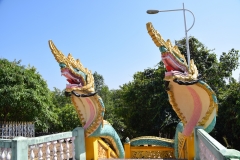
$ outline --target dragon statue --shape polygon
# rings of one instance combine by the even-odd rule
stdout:
[[[66,79],[70,83],[66,85],[66,95],[71,97],[71,99],[80,120],[85,131],[85,137],[97,137],[104,138],[110,145],[117,154],[119,158],[124,158],[124,150],[122,144],[118,135],[112,126],[107,121],[103,120],[105,109],[104,103],[99,95],[95,92],[94,85],[94,78],[91,72],[80,63],[79,59],[75,60],[70,53],[66,58],[61,51],[57,49],[53,42],[49,39],[49,46],[51,51],[59,65],[61,69],[61,73]]]
[[[192,59],[189,67],[184,56],[180,52],[177,46],[172,46],[170,40],[164,41],[158,31],[154,29],[153,25],[150,22],[146,24],[148,32],[155,44],[159,49],[161,53],[162,60],[165,66],[166,70],[165,76],[166,88],[168,95],[170,104],[171,104],[173,109],[181,120],[176,129],[176,132],[174,140],[175,158],[184,158],[184,150],[186,150],[186,141],[187,137],[191,137],[194,133],[194,128],[197,126],[201,126],[208,133],[212,131],[215,125],[216,121],[216,115],[218,108],[217,99],[215,93],[206,83],[199,79],[199,76],[197,68]]]

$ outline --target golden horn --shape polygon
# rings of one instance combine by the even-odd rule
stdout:
[[[55,58],[58,63],[62,62],[63,64],[65,62],[65,58],[66,58],[62,52],[58,50],[56,46],[54,44],[52,40],[47,41],[49,42],[49,46],[51,51]]]

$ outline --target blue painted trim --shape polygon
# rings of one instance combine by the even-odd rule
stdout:
[[[86,82],[87,75],[83,72],[80,70],[76,68],[73,68],[71,67],[75,72],[76,73],[80,75],[82,78],[83,76],[84,81]]]
[[[214,129],[216,122],[216,116],[215,116],[212,121],[207,128],[203,129],[208,133],[209,133]]]
[[[102,98],[100,98],[98,99],[103,109],[104,107],[105,109],[105,106],[102,100]],[[102,116],[104,116],[104,111],[102,111]]]
[[[96,131],[89,136],[92,137],[111,137],[114,141],[119,152],[119,158],[124,158],[125,156],[125,154],[123,146],[119,137],[117,133],[112,126],[108,124],[104,124],[104,126],[100,125]]]
[[[218,102],[217,98],[215,94],[212,94],[212,97],[215,103],[217,104]]]
[[[86,160],[86,153],[85,138],[84,129],[82,127],[78,127],[73,130],[73,134],[77,135],[75,137],[74,143],[75,145],[75,156],[76,160]]]
[[[178,133],[181,132],[182,134],[183,128],[183,124],[180,122],[179,122],[176,128],[175,136],[174,137],[174,143],[175,141],[174,146],[175,157],[178,158],[179,157],[178,148]]]
[[[207,89],[209,89],[212,93],[216,94],[215,93],[212,89],[208,84],[201,80],[197,81],[201,84],[205,85]]]
[[[59,63],[59,66],[62,68],[66,68],[66,64],[62,63]]]
[[[159,49],[161,53],[163,53],[167,51],[167,48],[163,46],[160,46]]]
[[[174,142],[169,142],[161,140],[153,139],[149,139],[145,138],[147,139],[141,139],[130,142],[130,145],[133,146],[138,146],[147,144],[150,145],[154,145],[161,146],[165,147],[174,148]]]

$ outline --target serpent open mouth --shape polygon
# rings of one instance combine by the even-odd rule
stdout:
[[[162,54],[162,60],[166,68],[167,72],[166,71],[165,76],[182,75],[186,76],[188,74],[187,69],[187,67],[186,66],[181,64],[182,63],[178,62],[182,60],[176,57],[172,55],[174,54],[167,52],[166,52]]]
[[[66,88],[74,88],[78,87],[80,88],[84,85],[84,81],[82,77],[80,76],[78,76],[70,71],[70,70],[66,68],[62,68],[64,69],[61,69],[61,75],[62,75],[68,79],[66,80],[70,83],[66,85]]]

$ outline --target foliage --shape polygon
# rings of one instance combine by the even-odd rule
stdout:
[[[145,69],[144,72],[138,72],[133,76],[134,80],[133,81],[123,85],[119,91],[118,90],[118,95],[122,101],[120,106],[118,106],[118,114],[124,117],[124,122],[127,127],[126,131],[124,132],[124,136],[127,137],[132,138],[140,136],[159,136],[159,134],[168,134],[172,138],[175,132],[175,130],[172,126],[176,125],[179,121],[174,111],[169,103],[167,94],[165,90],[164,81],[163,81],[165,70],[162,63],[159,63],[156,69]]]
[[[93,75],[94,79],[94,87],[96,92],[101,92],[102,87],[106,84],[104,84],[104,79],[102,75],[99,74],[95,71]]]
[[[54,87],[54,90],[50,93],[52,93],[52,100],[54,104],[57,108],[59,108],[63,107],[68,104],[71,104],[71,100],[70,98],[65,96],[65,90],[61,91],[61,90]]]
[[[226,85],[227,90],[221,90],[220,98],[219,99],[219,103],[218,120],[216,125],[215,130],[214,136],[223,144],[224,144],[229,148],[233,148],[239,150],[240,150],[240,117],[239,119],[240,113],[240,83],[237,83],[233,78],[227,86]]]
[[[54,111],[58,116],[57,123],[53,124],[49,130],[49,132],[60,132],[71,131],[75,128],[77,127],[81,127],[82,126],[79,119],[76,111],[75,110],[73,105],[71,104],[66,103],[65,105],[60,107],[61,108],[55,108]]]
[[[56,123],[51,124],[51,126],[49,130],[49,132],[59,132],[70,131],[79,126],[81,126],[80,120],[79,119],[77,113],[74,108],[75,108],[73,104],[72,103],[70,98],[65,96],[65,90],[62,91],[56,88],[55,87],[53,92],[52,90],[52,98],[54,105],[55,106],[53,110],[57,115],[57,119]]]
[[[0,106],[0,121],[34,121],[37,130],[44,130],[49,128],[48,123],[50,122],[54,122],[56,115],[50,110],[53,108],[53,104],[51,100],[51,94],[49,90],[45,81],[44,81],[39,73],[37,73],[35,68],[30,66],[26,67],[21,65],[20,61],[16,61],[10,62],[5,59],[0,59],[0,93],[1,97]]]

